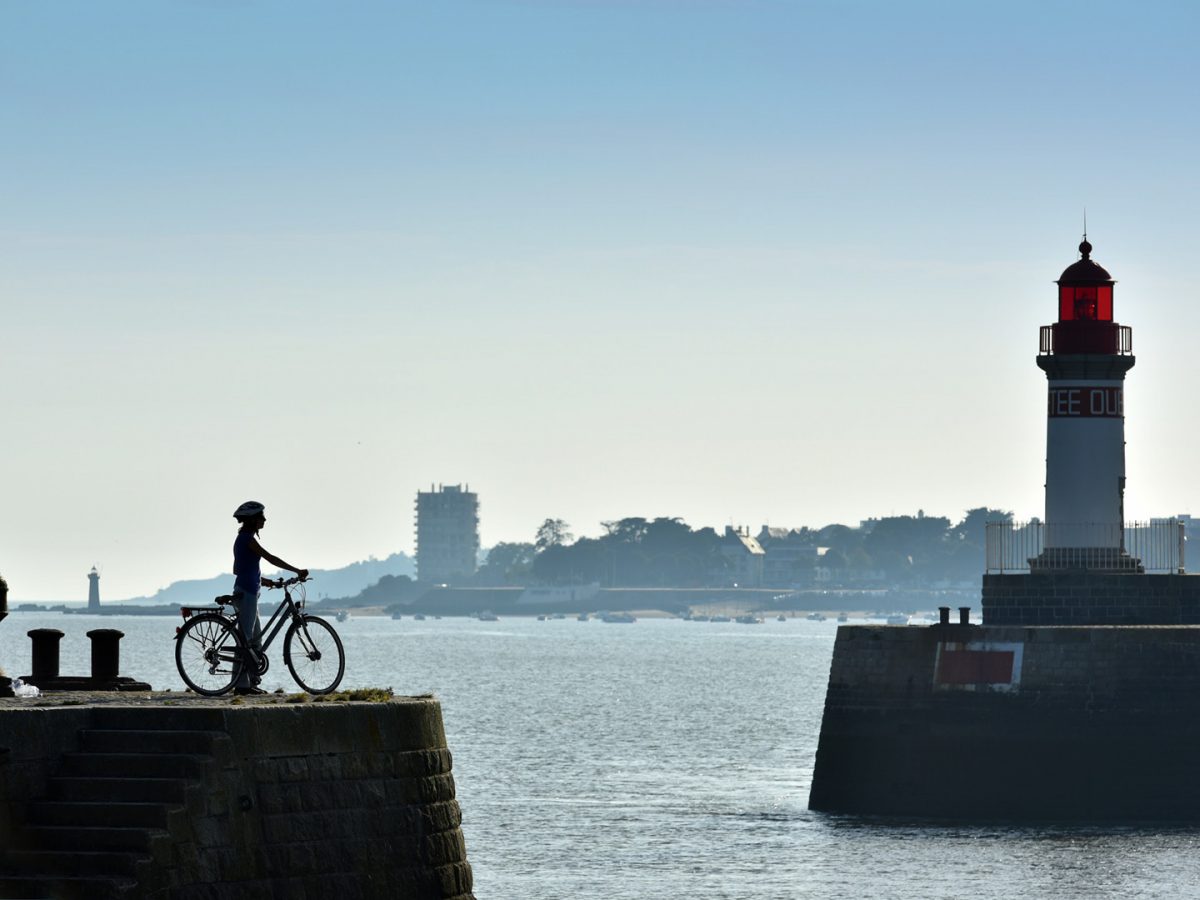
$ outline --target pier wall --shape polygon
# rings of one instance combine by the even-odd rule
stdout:
[[[982,599],[984,625],[1087,625],[1200,624],[1200,575],[1114,573],[1067,570],[1058,572],[987,575],[983,576]]]
[[[182,900],[291,897],[398,898],[416,900],[471,899],[472,883],[439,704],[431,698],[399,698],[382,703],[176,702],[157,695],[142,702],[64,705],[41,708],[10,700],[0,703],[0,805],[0,853],[10,850],[2,875],[25,872],[43,879],[56,863],[55,845],[65,834],[44,824],[89,805],[78,801],[101,800],[117,811],[122,803],[163,806],[162,818],[139,837],[131,827],[100,832],[106,852],[92,855],[99,870],[61,871],[62,876],[113,877],[125,898],[166,897]],[[61,857],[61,866],[77,865],[69,855]],[[78,831],[94,838],[95,828]]]
[[[823,811],[964,820],[1200,820],[1200,783],[1193,775],[1200,762],[1200,627],[1133,626],[1015,627],[939,625],[926,627],[842,626],[837,635],[810,800],[811,808]]]

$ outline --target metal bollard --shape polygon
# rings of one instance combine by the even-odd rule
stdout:
[[[86,633],[92,642],[91,647],[91,677],[93,681],[108,681],[116,679],[119,675],[119,645],[124,633],[115,629],[96,629]]]
[[[960,621],[961,626],[970,624],[970,613],[971,607],[968,606],[964,607],[959,607]]]
[[[939,612],[939,624],[944,625],[948,625],[950,622],[950,608],[948,607],[942,606],[938,608]]]
[[[59,629],[42,628],[27,632],[32,642],[31,674],[30,680],[36,684],[52,681],[59,677],[60,656],[59,643],[64,633]]]

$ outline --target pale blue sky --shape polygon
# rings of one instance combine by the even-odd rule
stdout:
[[[1074,258],[1085,203],[1097,259],[1117,277],[1117,319],[1133,326],[1139,361],[1127,384],[1128,514],[1140,517],[1200,509],[1194,409],[1200,378],[1191,222],[1197,191],[1195,4],[1038,3],[556,2],[0,2],[0,289],[4,318],[0,405],[5,417],[0,566],[18,600],[83,598],[90,565],[102,564],[106,597],[128,596],[227,567],[235,505],[250,496],[269,503],[264,543],[296,564],[327,567],[412,547],[412,495],[431,482],[467,482],[481,494],[483,543],[529,538],[543,517],[560,516],[583,534],[620,515],[683,515],[691,525],[815,525],[924,509],[953,517],[978,504],[1042,513],[1044,377],[1034,364],[1038,327],[1054,318],[1053,280]]]

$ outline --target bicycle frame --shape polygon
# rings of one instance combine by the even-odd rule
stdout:
[[[291,597],[290,586],[284,585],[284,599],[277,607],[268,620],[262,627],[261,651],[264,656],[274,639],[287,623],[300,615],[301,609]],[[240,609],[234,619],[239,621],[239,632],[240,630]]]

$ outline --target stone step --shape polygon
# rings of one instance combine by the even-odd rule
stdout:
[[[208,757],[195,755],[156,753],[116,753],[84,752],[64,754],[58,772],[61,776],[81,776],[123,778],[176,778],[199,779],[204,775],[204,765]]]
[[[227,735],[221,732],[198,730],[97,729],[96,729],[85,729],[80,732],[80,750],[107,753],[167,753],[208,754],[212,752],[214,744],[221,740],[228,740]]]
[[[139,827],[93,826],[71,825],[36,825],[25,827],[24,833],[33,846],[47,850],[126,851],[148,854],[153,835],[159,830]]]
[[[57,876],[0,875],[0,898],[19,900],[122,900],[137,886],[133,879],[114,877],[110,878],[81,876],[73,878]]]
[[[187,782],[177,778],[107,778],[56,776],[48,779],[48,800],[92,801],[184,803]]]
[[[168,822],[169,808],[163,803],[52,801],[38,801],[29,806],[29,820],[31,825],[54,825],[97,826],[165,828]]]
[[[141,707],[115,707],[97,708],[92,712],[92,727],[97,730],[203,731],[220,732],[226,731],[226,717],[227,709],[223,706],[164,706],[155,708]]]
[[[109,875],[130,878],[134,876],[139,859],[145,859],[145,854],[119,851],[51,850],[16,850],[5,853],[1,864],[6,875],[36,875],[54,878]]]

